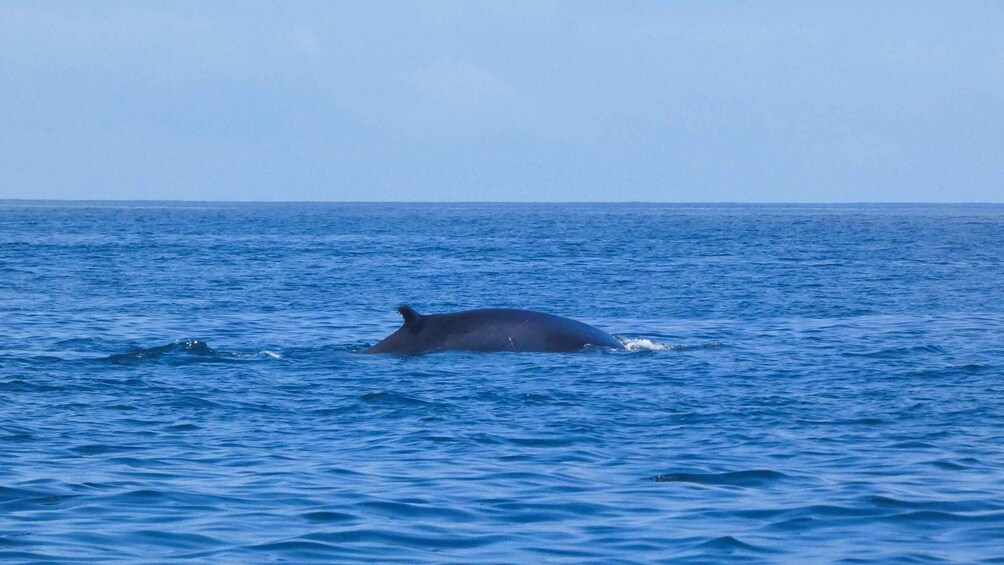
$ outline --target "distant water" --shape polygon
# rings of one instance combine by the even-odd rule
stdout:
[[[0,562],[357,562],[406,563],[903,562],[1004,562],[1004,206],[480,205],[67,203],[0,202]],[[400,325],[393,308],[403,302],[427,313],[488,306],[529,308],[570,316],[612,332],[630,345],[627,351],[574,354],[448,353],[410,357],[359,354]]]

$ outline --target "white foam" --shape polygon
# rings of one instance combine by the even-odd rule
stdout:
[[[710,342],[698,345],[678,345],[662,343],[643,338],[632,338],[616,337],[628,352],[661,351],[687,351],[709,349],[716,349],[722,347],[722,342]]]
[[[658,343],[648,339],[619,338],[619,339],[627,351],[666,351],[675,350],[676,346],[666,344]]]

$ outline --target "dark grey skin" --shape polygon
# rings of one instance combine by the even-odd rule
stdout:
[[[427,352],[454,350],[485,352],[511,351],[522,352],[574,352],[583,350],[588,346],[622,349],[623,345],[611,335],[584,323],[558,316],[534,311],[511,309],[483,309],[444,314],[421,315],[409,306],[400,306],[398,311],[404,319],[402,327],[380,342],[366,350],[365,353],[382,353],[415,354]]]

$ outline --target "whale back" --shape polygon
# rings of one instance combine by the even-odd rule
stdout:
[[[590,346],[621,348],[621,343],[608,334],[585,323],[551,314],[527,310],[509,309],[481,309],[442,314],[422,315],[409,306],[403,305],[397,308],[403,319],[401,328],[365,352],[368,353],[399,353],[410,354],[434,351],[456,350],[490,352],[500,351],[575,352]]]

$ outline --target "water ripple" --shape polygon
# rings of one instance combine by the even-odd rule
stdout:
[[[656,482],[674,482],[721,486],[760,487],[789,478],[785,474],[770,470],[752,470],[750,471],[740,471],[702,474],[698,473],[673,473],[658,475],[650,479]]]

